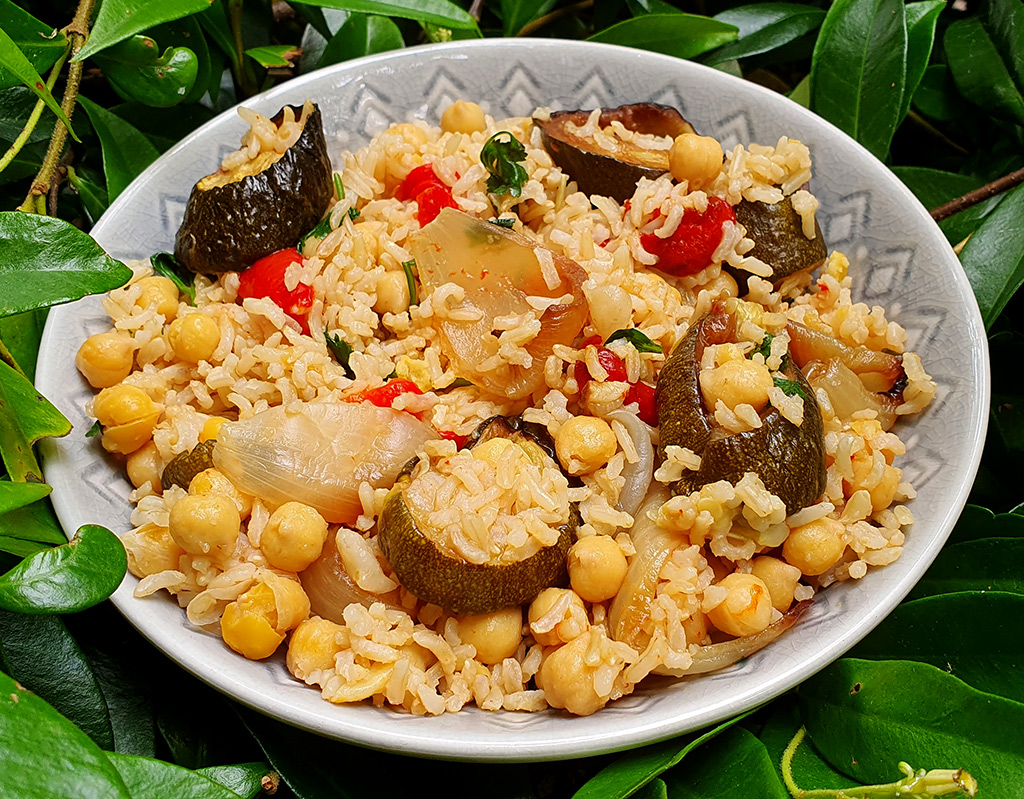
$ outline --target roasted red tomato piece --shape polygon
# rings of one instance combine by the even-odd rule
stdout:
[[[673,234],[663,239],[653,233],[643,234],[640,239],[644,249],[659,259],[655,266],[658,270],[680,277],[693,275],[711,265],[713,255],[722,240],[722,228],[726,221],[736,222],[736,218],[732,207],[723,198],[709,197],[707,209],[703,213],[688,208]]]
[[[285,283],[285,272],[292,263],[302,264],[303,258],[295,248],[287,248],[262,258],[240,274],[238,296],[239,300],[250,298],[269,298],[300,324],[303,333],[309,334],[308,316],[313,304],[314,294],[312,286],[300,283],[294,289],[288,290]]]

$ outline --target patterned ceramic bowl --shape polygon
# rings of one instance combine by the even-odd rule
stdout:
[[[841,655],[886,616],[919,579],[944,542],[966,500],[982,450],[989,399],[987,342],[973,295],[955,255],[922,206],[889,170],[843,133],[786,98],[713,69],[661,55],[583,42],[508,39],[426,46],[353,61],[295,79],[245,103],[265,114],[311,97],[320,105],[333,151],[360,146],[390,123],[416,118],[437,122],[441,111],[457,98],[473,99],[495,117],[530,114],[535,107],[589,108],[649,100],[675,106],[701,130],[717,136],[727,148],[737,143],[775,143],[782,134],[801,139],[811,147],[815,176],[811,188],[822,203],[818,215],[828,244],[850,256],[859,300],[880,305],[909,332],[908,347],[919,352],[939,387],[936,399],[924,414],[899,428],[910,450],[900,464],[919,492],[911,506],[916,518],[900,560],[859,580],[825,590],[795,628],[755,656],[722,672],[680,681],[655,681],[592,716],[578,719],[559,713],[482,712],[474,708],[440,718],[420,718],[363,705],[335,707],[289,676],[281,655],[264,662],[248,662],[226,648],[217,634],[194,628],[166,593],[139,600],[131,594],[137,580],[129,576],[112,598],[118,609],[154,644],[190,672],[246,705],[307,730],[374,748],[449,759],[512,761],[561,759],[624,749],[702,727],[777,696]],[[69,534],[85,523],[102,523],[121,533],[129,528],[128,482],[121,468],[84,434],[91,424],[83,409],[91,392],[74,367],[75,352],[86,336],[105,327],[105,316],[96,297],[51,311],[38,364],[38,386],[76,425],[73,434],[46,447],[45,469],[58,515]],[[92,232],[113,256],[128,260],[171,248],[193,182],[216,168],[247,127],[232,110],[197,130],[166,153],[122,193]]]

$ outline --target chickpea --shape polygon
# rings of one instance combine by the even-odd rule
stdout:
[[[239,512],[234,502],[227,497],[215,494],[205,495],[188,495],[177,501],[171,509],[169,517],[169,531],[175,542],[187,552],[196,555],[219,555],[232,549],[237,539],[241,522]]]
[[[783,556],[787,562],[796,567],[805,575],[818,575],[825,572],[839,561],[846,549],[843,524],[837,520],[826,517],[792,529],[782,548]]]
[[[508,439],[499,437],[496,437],[482,442],[473,446],[470,452],[475,459],[485,461],[496,468],[504,457],[515,454],[515,452],[509,452],[514,448],[518,448],[516,443]]]
[[[492,665],[499,663],[506,658],[514,656],[522,639],[522,609],[518,605],[486,614],[462,616],[458,617],[458,632],[462,641],[471,645],[477,650],[476,659],[485,664]]]
[[[379,315],[386,313],[398,314],[408,310],[410,303],[410,295],[407,277],[404,271],[389,271],[384,274],[377,283],[376,292],[376,300],[372,309]]]
[[[163,461],[154,443],[151,441],[128,456],[126,463],[127,474],[135,488],[139,488],[148,483],[154,493],[161,494],[161,476],[163,465]]]
[[[601,339],[606,339],[614,332],[628,327],[632,317],[632,302],[630,297],[621,287],[614,285],[602,285],[585,291],[593,322]]]
[[[749,404],[756,410],[762,409],[768,402],[768,391],[775,385],[770,373],[764,364],[743,358],[727,361],[712,369],[701,369],[699,382],[708,407],[713,409],[719,398],[730,408],[734,408],[743,403]]]
[[[225,474],[215,468],[209,468],[197,474],[189,484],[188,493],[196,496],[218,495],[227,497],[233,501],[238,509],[241,519],[247,518],[251,512],[252,500],[250,496],[239,491]]]
[[[876,512],[883,510],[892,504],[902,476],[902,472],[899,468],[889,465],[885,465],[882,478],[876,486],[868,491],[871,498],[872,509]]]
[[[715,627],[725,633],[738,637],[748,636],[760,632],[772,622],[773,610],[770,594],[766,585],[761,579],[753,575],[736,572],[729,575],[718,584],[722,587],[728,589],[728,595],[723,602],[708,612],[707,617]]]
[[[128,570],[134,575],[140,578],[167,570],[179,568],[179,558],[186,553],[171,539],[168,529],[152,523],[148,523],[126,535],[125,539],[128,565]]]
[[[669,153],[670,172],[677,182],[688,181],[690,191],[702,189],[711,183],[722,170],[724,154],[720,144],[715,138],[683,133],[676,137]]]
[[[275,594],[266,583],[258,582],[235,601],[227,604],[221,619],[221,630],[222,638],[229,647],[249,659],[258,660],[268,657],[274,653],[285,637],[284,633],[277,630],[277,614]]]
[[[344,628],[331,621],[317,617],[304,620],[295,630],[289,643],[286,662],[289,672],[297,678],[305,680],[315,672],[334,668],[336,655],[343,648],[336,642],[336,634]]]
[[[555,438],[556,452],[561,463],[568,473],[575,476],[592,472],[606,464],[615,453],[617,448],[617,439],[609,424],[603,418],[588,416],[575,416],[563,424],[559,429]]]
[[[751,564],[752,574],[762,580],[768,589],[773,607],[784,614],[792,604],[796,587],[802,575],[799,569],[779,559],[768,556],[762,556],[754,559]]]
[[[534,640],[544,646],[554,646],[573,639],[586,630],[589,624],[586,608],[581,598],[573,590],[550,587],[543,590],[531,602],[528,613],[528,620]],[[534,627],[565,595],[569,595],[569,609],[563,617],[551,630],[540,632]]]
[[[327,524],[322,515],[313,508],[298,502],[287,502],[276,509],[271,515],[260,540],[261,549],[271,565],[286,571],[295,572],[302,571],[320,556],[327,536]]]
[[[223,424],[226,420],[224,417],[214,416],[206,420],[200,433],[199,438],[200,443],[216,439]]]
[[[93,388],[107,388],[120,382],[130,374],[133,364],[134,344],[131,338],[119,333],[109,332],[91,336],[81,345],[76,356],[76,366]]]
[[[615,596],[621,586],[627,572],[627,561],[621,549],[612,537],[605,535],[591,535],[579,539],[573,545],[568,554],[568,568],[572,589],[583,599],[590,602],[602,602]]]
[[[179,303],[179,293],[177,287],[170,279],[160,276],[151,276],[140,279],[136,285],[142,286],[142,292],[136,301],[137,305],[143,308],[151,308],[169,320],[174,318],[177,312]]]
[[[739,294],[739,287],[737,281],[729,273],[722,271],[718,277],[701,287],[701,290],[706,290],[713,296],[718,298],[729,297],[737,297]]]
[[[585,658],[594,633],[587,631],[550,653],[543,662],[538,677],[538,682],[545,692],[545,698],[552,707],[563,708],[575,715],[590,715],[603,707],[608,702],[609,696],[600,696],[595,689],[596,672],[601,664],[588,665]]]
[[[176,356],[182,360],[193,364],[210,360],[220,341],[220,330],[216,321],[211,317],[201,313],[192,313],[176,318],[171,324],[168,336],[170,344]]]
[[[484,131],[486,126],[484,113],[481,107],[476,103],[462,100],[458,100],[443,112],[440,121],[440,126],[443,132],[452,133],[471,133]]]
[[[94,400],[94,413],[104,430],[102,441],[103,447],[112,453],[129,454],[140,448],[152,438],[153,430],[158,422],[161,410],[145,392],[136,387],[123,384],[103,389]]]
[[[400,123],[391,128],[390,133],[397,135],[405,142],[415,147],[419,147],[426,144],[428,140],[428,136],[424,129],[419,126],[412,123]]]

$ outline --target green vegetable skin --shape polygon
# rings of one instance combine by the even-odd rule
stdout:
[[[326,146],[321,115],[318,107],[314,106],[296,143],[275,162],[256,174],[220,186],[207,186],[208,177],[199,181],[192,191],[182,224],[177,234],[174,254],[179,261],[195,273],[214,273],[243,270],[260,258],[294,244],[320,221],[333,195],[334,181]],[[271,121],[280,124],[284,114],[283,108]],[[297,120],[302,108],[292,106]]]
[[[664,456],[664,448],[673,445],[690,448],[702,458],[700,469],[686,472],[673,489],[678,493],[694,491],[706,484],[720,480],[737,483],[748,470],[757,473],[769,491],[782,499],[789,514],[814,503],[824,491],[826,477],[822,418],[812,390],[797,367],[787,358],[782,373],[802,390],[804,395],[804,416],[801,426],[793,425],[772,407],[763,415],[761,427],[747,432],[727,434],[715,425],[713,415],[707,412],[699,383],[700,358],[706,345],[729,342],[734,332],[735,319],[720,304],[696,323],[674,349],[663,367],[656,390],[656,399],[660,423],[660,454]]]
[[[796,273],[810,271],[821,265],[827,255],[827,247],[819,224],[815,218],[815,237],[809,240],[803,233],[801,216],[793,210],[791,197],[785,197],[782,201],[773,204],[764,202],[741,201],[733,208],[737,221],[746,228],[748,237],[754,241],[754,247],[746,256],[755,257],[771,266],[773,270],[771,281],[776,284]],[[745,279],[737,282],[745,286]]]

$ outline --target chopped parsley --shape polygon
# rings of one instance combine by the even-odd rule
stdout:
[[[766,333],[762,342],[758,348],[751,353],[751,357],[755,354],[761,354],[764,359],[767,360],[771,353],[771,345],[774,338],[774,334]]]
[[[349,364],[350,357],[353,352],[352,346],[341,338],[339,334],[335,333],[327,333],[325,337],[328,348],[334,358],[344,368],[345,376],[349,379],[355,379],[355,375]]]
[[[194,275],[178,262],[176,258],[170,252],[159,252],[152,255],[150,259],[154,274],[170,279],[181,293],[187,296],[190,304],[194,306],[196,294],[194,283]]]
[[[496,218],[488,220],[491,224],[507,229],[513,229],[516,220],[512,218]]]
[[[345,189],[342,180],[341,175],[335,172],[333,175],[333,180],[336,193],[339,201],[345,198]]]
[[[621,339],[626,341],[633,345],[638,352],[659,353],[663,353],[663,347],[652,340],[638,329],[633,328],[629,329],[621,329],[616,331],[609,336],[605,343],[607,345],[613,341]]]
[[[513,197],[520,197],[523,184],[528,180],[528,173],[520,162],[526,160],[526,151],[522,144],[508,131],[500,131],[487,140],[481,149],[480,156],[481,162],[490,174],[487,183],[487,190],[494,194],[507,194]]]
[[[85,434],[85,438],[92,438],[103,433],[103,428],[100,422],[97,420],[90,428]]]
[[[311,230],[300,239],[296,246],[297,250],[301,253],[304,248],[306,243],[309,238],[323,239],[331,232],[330,213],[323,219]]]
[[[350,220],[354,220],[358,219],[360,215],[360,211],[357,208],[353,207],[348,210],[348,216]]]
[[[799,396],[806,401],[808,397],[802,386],[796,381],[786,379],[774,376],[773,380],[776,387],[781,388],[784,393],[788,396]]]
[[[410,307],[417,304],[418,300],[414,273],[413,269],[416,265],[415,260],[410,260],[401,264],[405,272],[410,298]]]

